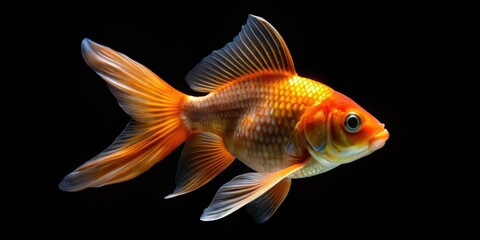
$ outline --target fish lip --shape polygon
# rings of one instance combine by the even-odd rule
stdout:
[[[387,129],[383,126],[385,125],[383,123],[380,129],[373,137],[370,141],[369,144],[369,151],[372,152],[377,150],[383,147],[389,137],[389,133]]]

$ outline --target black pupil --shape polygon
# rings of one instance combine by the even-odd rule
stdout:
[[[359,123],[359,122],[356,116],[352,116],[348,117],[348,118],[346,123],[348,127],[352,129],[356,129],[358,127]]]

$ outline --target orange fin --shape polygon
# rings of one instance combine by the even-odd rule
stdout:
[[[264,194],[290,174],[302,168],[309,161],[307,160],[295,164],[287,168],[275,172],[267,173],[246,173],[235,177],[230,181],[225,184],[218,190],[211,203],[204,211],[200,219],[203,221],[211,221],[220,219],[230,214]],[[269,218],[274,211],[261,213]],[[281,202],[282,201],[276,203],[272,201],[271,203],[279,205],[272,207],[277,209]],[[262,215],[258,215],[258,220],[261,220]],[[259,202],[268,203],[264,200],[259,200]],[[271,194],[277,194],[282,195],[282,193],[276,193],[272,192]],[[266,198],[270,198],[267,195]]]
[[[108,148],[67,175],[59,185],[60,189],[71,192],[78,191],[91,187],[97,187],[129,180],[144,172],[167,155],[184,142],[187,137],[188,132],[181,118],[180,106],[185,96],[184,94],[174,89],[145,67],[124,55],[104,46],[95,43],[85,38],[82,42],[82,53],[86,63],[105,80],[121,106],[132,118],[126,128]]]
[[[220,173],[234,161],[235,157],[230,154],[225,147],[222,139],[218,136],[214,134],[205,132],[200,132],[198,133],[194,133],[189,136],[184,147],[179,161],[176,178],[176,187],[173,193],[164,198],[170,198],[190,192],[204,185]]]
[[[200,92],[210,92],[231,81],[236,81],[245,77],[251,77],[260,74],[276,74],[284,76],[292,76],[296,75],[293,60],[285,42],[275,28],[264,19],[253,15],[249,15],[247,22],[237,37],[221,49],[213,52],[191,70],[186,77],[186,81],[193,90]]]
[[[278,208],[282,203],[286,197],[289,191],[291,184],[291,178],[285,178],[282,180],[269,190],[265,193],[247,205],[247,209],[250,214],[253,218],[256,223],[262,223],[266,221],[275,213]]]

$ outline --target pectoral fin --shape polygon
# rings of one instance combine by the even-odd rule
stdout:
[[[178,164],[176,179],[176,187],[173,193],[165,197],[167,199],[190,192],[204,185],[216,176],[232,163],[235,158],[226,149],[221,138],[219,136],[205,132],[191,134],[187,139]]]
[[[211,203],[204,211],[200,219],[203,221],[211,221],[220,219],[230,214],[264,194],[290,174],[302,168],[309,161],[301,161],[289,167],[275,172],[267,173],[246,173],[237,176],[225,184],[218,190]],[[264,218],[268,219],[272,215],[281,203],[286,195],[285,186],[280,186],[279,188],[267,194],[272,196],[265,196],[265,199],[261,199],[253,205],[252,204],[255,215],[254,216],[260,223]],[[258,210],[260,206],[265,206],[272,204],[271,208],[275,210]],[[282,190],[283,188],[283,192],[275,192]],[[273,197],[278,193],[278,197]]]
[[[276,211],[286,197],[289,191],[291,184],[291,178],[285,178],[279,182],[265,193],[247,205],[247,209],[250,214],[253,218],[256,223],[262,223],[268,220]]]

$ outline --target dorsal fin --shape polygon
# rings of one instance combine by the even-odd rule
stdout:
[[[276,74],[286,76],[292,76],[296,75],[292,58],[286,44],[283,39],[273,26],[262,18],[253,15],[249,15],[247,22],[242,28],[238,36],[232,41],[219,50],[213,51],[210,55],[206,57],[189,72],[186,77],[186,81],[193,90],[200,92],[209,92],[231,81],[239,80],[243,77],[252,76],[259,74]]]

